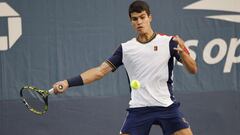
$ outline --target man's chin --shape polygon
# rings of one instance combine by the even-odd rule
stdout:
[[[138,30],[137,32],[139,35],[143,35],[147,33],[146,32],[142,30]]]

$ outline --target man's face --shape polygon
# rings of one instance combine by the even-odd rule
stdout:
[[[150,29],[151,31],[151,24],[150,24],[152,20],[152,16],[150,15],[148,16],[146,12],[147,11],[143,11],[140,13],[135,12],[131,13],[131,22],[133,27],[138,33],[139,34],[144,34],[148,32]]]

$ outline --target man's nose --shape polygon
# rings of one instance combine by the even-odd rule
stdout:
[[[137,24],[141,24],[142,23],[142,19],[138,18],[137,20]]]

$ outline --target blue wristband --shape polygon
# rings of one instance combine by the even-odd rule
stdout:
[[[78,86],[84,85],[82,78],[79,74],[78,76],[68,79],[67,79],[69,86],[69,87]]]

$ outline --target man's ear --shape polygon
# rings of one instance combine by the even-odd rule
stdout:
[[[149,17],[151,23],[152,21],[152,15],[150,13]]]

